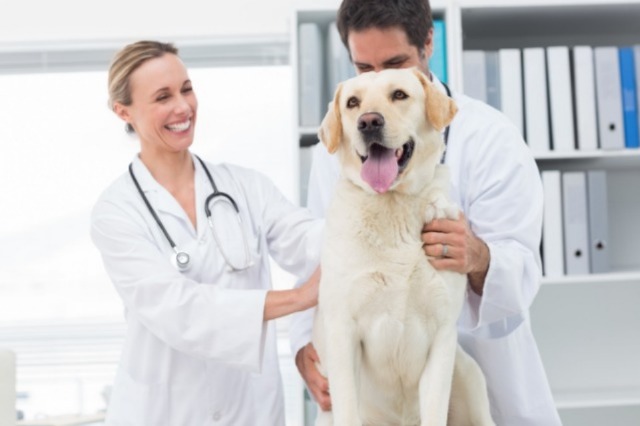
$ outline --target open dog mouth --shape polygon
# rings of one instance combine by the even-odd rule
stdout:
[[[361,172],[361,176],[377,193],[383,193],[387,191],[399,175],[406,167],[414,152],[415,144],[414,140],[410,140],[401,147],[396,149],[387,148],[377,143],[373,143],[369,148],[368,156],[359,155],[363,165]]]

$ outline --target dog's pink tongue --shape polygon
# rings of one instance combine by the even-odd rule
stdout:
[[[378,193],[383,193],[387,191],[398,175],[398,168],[397,159],[393,150],[384,148],[379,145],[374,145],[370,153],[361,170],[361,178],[365,181]]]

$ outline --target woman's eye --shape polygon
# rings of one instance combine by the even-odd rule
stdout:
[[[407,98],[408,98],[408,96],[404,91],[400,90],[395,90],[397,91],[394,91],[392,96],[393,100],[403,100]]]
[[[187,93],[193,91],[193,88],[191,87],[187,87],[183,88],[182,92],[185,93]]]
[[[163,101],[167,99],[168,99],[169,96],[165,94],[163,95],[161,95],[157,97],[157,101]]]
[[[352,96],[352,97],[349,98],[347,102],[347,108],[354,108],[358,106],[359,106],[359,102],[358,98]]]

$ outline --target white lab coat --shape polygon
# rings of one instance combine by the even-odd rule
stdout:
[[[192,268],[181,274],[170,263],[171,247],[144,204],[127,172],[102,194],[92,213],[92,238],[102,255],[106,269],[124,303],[127,323],[127,335],[107,414],[107,425],[192,426],[215,425],[251,426],[260,425],[284,425],[283,393],[278,364],[275,327],[273,322],[263,323],[263,316],[266,293],[271,287],[269,255],[285,270],[302,277],[308,277],[318,265],[322,223],[307,212],[289,203],[269,180],[257,172],[229,165],[207,165],[219,190],[230,194],[238,205],[243,222],[248,234],[255,265],[242,272],[230,272],[219,253],[204,213],[204,203],[212,188],[201,165],[194,158],[197,225],[196,230],[175,199],[155,181],[137,155],[133,161],[134,173],[143,190],[178,248],[191,254]]]
[[[487,378],[492,415],[498,426],[552,426],[561,424],[552,397],[546,376],[530,326],[529,309],[540,285],[540,264],[539,247],[541,235],[543,193],[537,167],[529,150],[518,131],[499,111],[466,96],[453,93],[459,110],[450,127],[446,159],[451,175],[450,196],[463,210],[474,233],[487,243],[491,258],[482,298],[469,290],[458,325],[459,341],[466,350],[479,363]],[[337,158],[328,154],[320,143],[314,150],[309,186],[308,207],[319,217],[323,217],[340,174]],[[292,349],[294,354],[310,340],[313,317],[310,311],[294,315],[291,328]],[[445,93],[444,86],[434,78],[440,90]]]

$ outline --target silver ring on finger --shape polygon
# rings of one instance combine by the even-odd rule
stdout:
[[[442,246],[442,253],[441,257],[447,257],[448,251],[448,245],[443,243]]]

